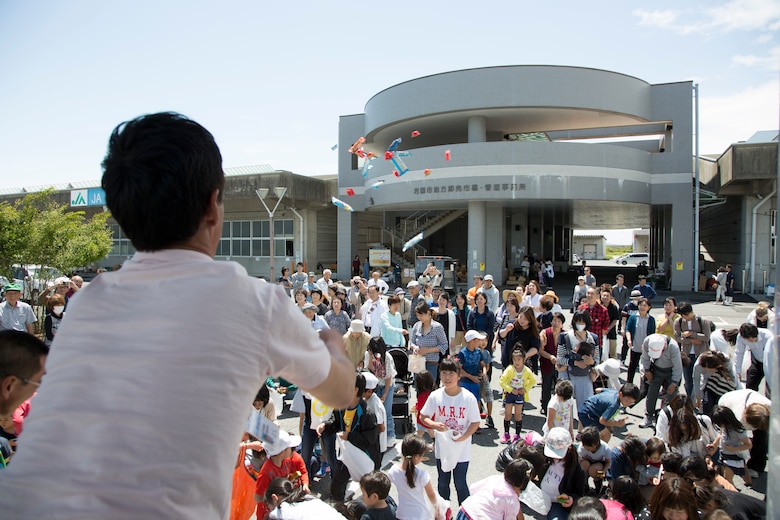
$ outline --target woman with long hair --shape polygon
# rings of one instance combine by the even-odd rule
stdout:
[[[692,396],[697,408],[702,409],[704,413],[710,416],[720,397],[728,392],[742,388],[731,360],[720,351],[707,350],[701,354],[694,365],[693,376]]]
[[[380,398],[385,409],[387,420],[387,438],[388,448],[395,444],[395,430],[392,412],[393,395],[395,391],[395,379],[397,372],[393,358],[391,354],[387,352],[386,344],[382,337],[372,337],[369,342],[364,361],[364,367],[368,368],[377,378],[379,381],[375,391],[376,395]]]
[[[678,476],[661,481],[654,491],[646,508],[635,517],[639,520],[696,520],[700,518],[697,508],[693,484]]]
[[[540,488],[551,500],[551,508],[548,514],[548,518],[564,519],[568,517],[569,511],[577,500],[586,494],[587,488],[587,476],[580,466],[576,450],[573,445],[569,431],[564,428],[556,427],[551,429],[545,439],[544,448],[544,454],[547,458],[545,471],[540,475]]]
[[[540,348],[539,352],[540,362],[540,367],[542,375],[542,387],[541,410],[546,410],[551,397],[553,388],[557,379],[557,357],[559,337],[563,330],[563,326],[565,322],[565,316],[559,312],[554,312],[552,316],[551,326],[545,329],[540,332]]]
[[[487,345],[490,351],[491,359],[494,353],[494,339],[496,320],[494,313],[487,307],[487,296],[481,291],[477,291],[474,298],[474,307],[469,311],[467,322],[467,330],[474,330],[482,332],[486,334]],[[486,374],[488,381],[492,381],[492,362],[486,368]]]
[[[520,308],[516,319],[505,326],[498,334],[505,341],[502,347],[501,358],[502,366],[504,369],[512,364],[511,354],[516,343],[520,342],[524,348],[526,354],[525,359],[528,366],[533,368],[538,366],[538,353],[540,345],[538,323],[533,308],[527,305]]]
[[[467,301],[466,293],[460,292],[455,295],[455,304],[452,310],[455,317],[455,333],[454,348],[451,349],[451,355],[457,355],[458,351],[465,345],[465,333],[468,329],[468,319],[470,312],[470,308]]]
[[[670,451],[679,453],[684,457],[694,455],[703,457],[714,453],[715,449],[712,445],[715,440],[716,436],[712,422],[708,416],[695,414],[689,406],[683,406],[672,415],[669,424],[667,441]]]
[[[496,321],[496,329],[499,331],[503,330],[508,324],[514,322],[517,318],[520,307],[519,300],[517,297],[517,293],[510,291],[507,296],[503,305],[504,311],[501,319]],[[491,347],[491,350],[495,351],[498,347],[503,353],[503,347],[505,343],[505,339],[500,334],[495,334]]]

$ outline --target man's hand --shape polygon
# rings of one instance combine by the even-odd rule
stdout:
[[[653,379],[653,373],[648,371],[646,371],[644,375],[646,380],[650,383]]]
[[[677,386],[676,384],[672,383],[667,388],[667,389],[666,393],[670,395],[675,393]],[[700,405],[700,398],[698,401]],[[700,406],[696,406],[699,407],[701,407]]]
[[[325,425],[326,424],[322,423],[321,424],[317,426],[316,431],[319,437],[320,436],[321,436],[324,430]]]

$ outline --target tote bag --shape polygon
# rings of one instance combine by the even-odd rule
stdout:
[[[348,441],[344,440],[337,436],[336,439],[336,453],[337,459],[344,463],[350,473],[350,477],[354,482],[359,482],[362,477],[374,470],[374,463],[368,455]]]

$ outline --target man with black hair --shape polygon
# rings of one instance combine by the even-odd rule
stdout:
[[[748,323],[744,323],[740,326],[735,349],[735,370],[738,377],[741,377],[744,354],[746,350],[750,352],[751,364],[747,371],[746,383],[746,387],[757,392],[761,381],[765,375],[765,370],[764,359],[766,350],[770,349],[774,342],[774,333],[769,329],[760,329],[755,325]],[[769,383],[768,377],[766,382]]]
[[[683,359],[683,371],[685,383],[686,394],[691,396],[693,381],[693,369],[697,359],[704,351],[709,349],[711,332],[715,328],[709,320],[697,316],[694,312],[692,306],[689,302],[681,302],[678,308],[679,317],[674,321],[674,338],[680,347],[682,357],[687,359]]]
[[[45,372],[45,364],[49,349],[40,339],[26,332],[11,330],[0,331],[0,417],[10,416],[22,403],[32,396],[41,384],[41,380]]]
[[[0,483],[0,500],[6,518],[227,518],[236,451],[247,421],[248,405],[269,374],[285,378],[332,406],[345,406],[351,399],[353,366],[346,357],[340,335],[315,332],[281,287],[249,276],[244,268],[233,262],[216,262],[213,258],[221,239],[224,216],[223,199],[225,181],[220,151],[212,135],[199,124],[177,113],[157,113],[120,124],[111,135],[103,167],[102,185],[110,212],[138,252],[118,271],[102,274],[69,303],[67,318],[57,332],[57,357],[49,359],[49,374],[35,399],[35,412],[25,422],[24,439]],[[68,449],[40,450],[54,440]],[[203,454],[209,454],[209,471],[203,471]],[[53,482],[51,475],[68,476]]]

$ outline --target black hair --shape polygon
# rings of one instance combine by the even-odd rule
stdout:
[[[601,439],[598,429],[594,426],[588,426],[582,430],[580,438],[582,445],[591,447],[600,445]]]
[[[385,364],[386,352],[387,348],[385,342],[381,336],[371,337],[368,346],[369,351],[373,354],[379,354],[379,360],[381,365],[384,366]]]
[[[680,469],[683,459],[682,454],[675,452],[668,451],[661,456],[661,461],[664,472],[673,473],[679,475],[680,473]]]
[[[675,308],[676,311],[676,299],[672,296],[670,296],[665,298],[664,303],[671,303]]]
[[[570,380],[565,379],[561,379],[556,383],[555,390],[555,394],[562,397],[566,400],[570,399],[573,395],[573,386]]]
[[[619,392],[621,393],[623,397],[628,397],[638,401],[640,396],[640,391],[638,387],[632,383],[624,383],[621,387]]]
[[[512,359],[515,355],[521,355],[525,361],[526,356],[526,352],[523,345],[521,341],[517,341],[513,347],[512,350],[511,355]]]
[[[264,495],[265,503],[270,506],[272,503],[272,495],[276,494],[279,498],[279,503],[275,504],[276,507],[283,502],[294,503],[301,501],[305,497],[306,493],[302,486],[296,486],[294,482],[285,477],[281,477],[272,480],[267,487]]]
[[[539,477],[544,474],[545,468],[547,464],[547,459],[543,451],[543,445],[526,445],[522,439],[510,445],[513,459],[524,459],[531,463],[533,470],[534,478]]]
[[[531,479],[533,474],[533,465],[526,459],[519,458],[512,461],[507,465],[504,471],[504,478],[509,484],[522,490],[524,490]]]
[[[439,295],[439,298],[444,298],[448,303],[450,300],[449,294],[445,291],[441,291]]]
[[[690,302],[682,302],[678,305],[677,310],[678,314],[682,315],[686,315],[694,311]]]
[[[562,324],[565,324],[566,322],[566,318],[564,314],[560,312],[555,312],[551,314],[553,319],[557,318],[561,320]]]
[[[456,360],[451,358],[448,358],[441,361],[439,367],[439,372],[445,371],[459,373],[459,366]]]
[[[270,393],[269,389],[267,385],[263,384],[258,391],[253,401],[260,401],[266,404],[270,401]]]
[[[415,471],[414,456],[419,455],[424,455],[427,448],[427,444],[423,438],[414,434],[410,434],[403,438],[401,449],[401,453],[406,462],[405,477],[410,488],[415,488]]]
[[[656,453],[660,456],[666,452],[666,446],[663,440],[654,436],[647,439],[646,443],[646,452],[647,458]]]
[[[0,331],[0,374],[11,375],[20,378],[29,378],[41,370],[41,356],[47,356],[49,352],[49,347],[37,337],[25,332],[13,330]]]
[[[637,482],[629,476],[622,475],[613,480],[611,488],[611,498],[622,504],[626,510],[630,511],[635,518],[645,505],[645,500],[642,495]]]
[[[684,457],[679,465],[677,474],[682,477],[691,480],[713,482],[716,477],[717,473],[716,469],[711,469],[704,457],[696,456]]]
[[[424,392],[430,392],[434,390],[435,381],[432,375],[429,371],[425,370],[416,375],[415,382],[415,387],[418,395]]]
[[[380,500],[386,499],[389,494],[391,487],[391,482],[388,476],[381,471],[376,470],[361,477],[359,484],[368,496],[376,494]]]
[[[579,322],[583,322],[586,326],[586,330],[589,330],[591,327],[591,320],[589,312],[585,310],[577,310],[574,314],[571,321],[573,325]]]
[[[332,507],[349,520],[359,520],[368,511],[367,507],[361,498],[359,497],[344,503],[338,503]]]
[[[365,376],[361,373],[357,371],[355,386],[358,390],[358,397],[362,396],[365,392],[366,383]]]
[[[627,434],[620,448],[629,460],[632,473],[631,477],[634,478],[639,477],[636,473],[636,467],[646,465],[647,458],[646,455],[646,448],[644,440],[633,434]]]
[[[749,323],[743,323],[739,328],[739,335],[743,338],[747,339],[758,338],[758,330],[757,326]]]
[[[597,497],[583,496],[578,499],[569,512],[568,518],[572,520],[602,520],[606,519],[606,507]]]
[[[711,416],[712,422],[721,429],[722,434],[726,435],[730,432],[733,431],[741,433],[744,432],[744,428],[740,420],[738,419],[730,408],[721,406],[715,406]]]
[[[224,193],[224,175],[220,151],[211,133],[199,124],[178,113],[165,112],[142,116],[118,125],[111,134],[106,155],[102,164],[103,174],[101,185],[106,194],[106,204],[123,231],[138,251],[156,251],[184,242],[196,233],[207,210],[213,193],[217,191],[217,199],[221,204]]]
[[[576,353],[581,356],[591,356],[593,352],[593,345],[586,341],[583,341],[578,344]]]

